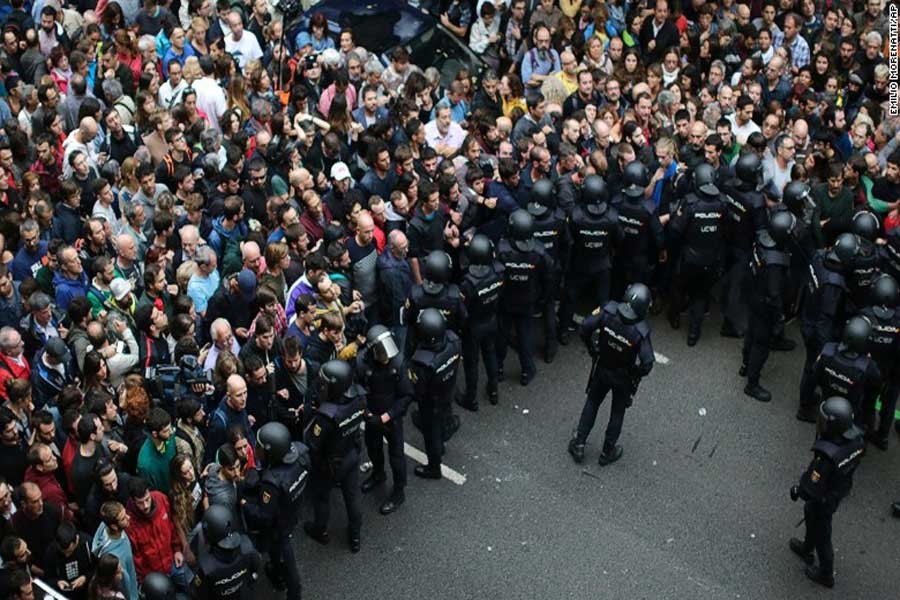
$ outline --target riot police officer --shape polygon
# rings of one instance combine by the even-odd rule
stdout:
[[[304,524],[304,529],[307,535],[323,545],[331,541],[327,529],[330,513],[330,494],[334,486],[340,486],[348,517],[348,541],[351,552],[355,553],[360,551],[361,512],[360,507],[359,462],[361,446],[360,431],[366,412],[364,389],[353,381],[353,370],[350,364],[341,360],[330,360],[321,366],[318,380],[320,404],[306,430],[306,439],[312,459],[311,490],[313,497],[315,520]]]
[[[527,211],[533,216],[533,237],[543,245],[551,264],[549,292],[544,299],[544,303],[538,307],[541,312],[541,323],[544,335],[544,358],[546,363],[552,363],[558,350],[556,302],[561,283],[563,266],[568,264],[571,247],[571,241],[565,212],[557,206],[557,198],[550,180],[541,178],[533,184]]]
[[[664,231],[656,208],[652,200],[645,197],[645,189],[649,182],[646,166],[639,161],[635,160],[626,165],[624,173],[624,187],[622,193],[622,197],[615,204],[623,233],[623,238],[618,255],[615,274],[619,281],[615,288],[621,291],[631,283],[650,281],[657,254],[662,262],[666,257],[664,246]]]
[[[649,325],[645,319],[651,302],[650,290],[643,284],[637,283],[629,286],[622,302],[610,302],[598,308],[582,323],[580,332],[593,357],[593,365],[586,392],[587,396],[576,431],[568,446],[568,450],[578,464],[583,461],[586,440],[595,422],[599,406],[612,389],[612,406],[599,463],[604,466],[617,461],[623,454],[623,448],[616,443],[620,435],[626,409],[631,405],[641,379],[649,374],[654,364],[654,354],[651,342]]]
[[[723,184],[724,198],[728,205],[728,216],[726,230],[727,246],[726,269],[726,279],[722,287],[723,323],[719,334],[725,337],[741,337],[745,331],[747,307],[743,294],[749,261],[757,231],[765,229],[768,221],[765,200],[762,193],[758,189],[762,176],[762,164],[757,154],[752,151],[741,153],[735,165],[736,178]]]
[[[461,347],[459,337],[447,328],[445,319],[437,310],[429,308],[420,312],[416,325],[418,344],[410,360],[409,377],[414,386],[416,400],[418,404],[428,464],[415,466],[414,475],[428,479],[441,479],[441,462],[444,449],[444,425],[451,414],[451,401],[455,391],[457,371],[459,367]]]
[[[464,306],[461,300],[458,286],[450,282],[452,274],[452,260],[446,252],[436,250],[429,253],[425,259],[423,269],[423,283],[412,287],[403,312],[403,324],[414,325],[420,311],[430,307],[438,309],[445,318],[449,328],[459,335],[467,317]],[[414,327],[407,337],[406,352],[410,353],[416,344]]]
[[[790,494],[792,500],[803,499],[806,533],[804,541],[793,537],[789,544],[791,550],[803,559],[807,566],[805,572],[808,578],[815,582],[830,588],[834,585],[833,566],[834,556],[831,537],[833,516],[843,498],[847,496],[852,488],[854,473],[865,451],[865,446],[861,433],[854,425],[854,415],[850,403],[842,397],[830,397],[819,406],[817,440],[812,448],[814,457],[797,485],[792,488]],[[814,567],[814,549],[819,559],[819,567]]]
[[[498,395],[496,338],[498,331],[498,308],[501,290],[504,283],[504,266],[493,257],[493,246],[489,238],[482,234],[475,234],[466,249],[469,264],[460,286],[462,298],[469,318],[462,339],[463,361],[466,387],[464,397],[458,401],[461,407],[474,412],[478,410],[477,394],[478,378],[478,358],[480,352],[487,377],[487,396],[491,404],[497,405]]]
[[[869,304],[869,288],[879,271],[880,256],[875,243],[880,230],[880,225],[877,217],[869,211],[860,211],[854,215],[851,224],[851,231],[860,238],[860,248],[853,262],[848,278],[848,286],[851,300],[857,312]]]
[[[844,275],[858,251],[858,238],[854,234],[844,233],[839,236],[831,250],[820,250],[815,253],[807,271],[806,293],[801,315],[801,329],[806,351],[806,358],[800,383],[800,400],[796,418],[802,421],[815,422],[816,418],[814,392],[815,388],[814,365],[825,344],[834,341],[838,338],[838,329],[846,320],[846,301],[847,289]]]
[[[247,536],[236,532],[234,524],[234,516],[228,507],[221,505],[211,505],[202,518],[202,536],[197,536],[191,541],[197,561],[197,566],[192,584],[192,591],[195,598],[207,600],[236,598],[248,600],[253,597],[252,588],[261,562],[260,556]]]
[[[896,280],[900,281],[900,228],[895,227],[886,233],[885,238],[886,244],[878,246],[880,270],[891,275]]]
[[[875,407],[866,405],[865,410],[868,440],[881,450],[887,450],[889,429],[893,421],[900,385],[900,371],[898,363],[900,359],[900,313],[897,309],[898,298],[900,294],[896,280],[888,274],[880,274],[872,283],[870,293],[870,306],[863,310],[862,315],[870,322],[872,330],[869,342],[869,350],[882,375],[882,383],[880,394],[881,407],[878,426],[874,427]],[[869,401],[875,401],[873,396]]]
[[[158,572],[151,572],[146,575],[141,586],[141,596],[143,600],[176,600],[177,597],[175,587],[169,576]]]
[[[814,366],[815,381],[821,390],[823,398],[839,395],[847,400],[852,406],[858,425],[863,425],[869,416],[864,413],[864,408],[868,406],[874,407],[874,400],[880,386],[881,374],[875,361],[868,355],[869,339],[872,332],[871,326],[865,318],[857,316],[850,319],[845,326],[840,344],[833,342],[825,344]]]
[[[570,223],[573,260],[569,262],[559,313],[560,323],[559,328],[560,344],[568,344],[570,332],[575,330],[573,319],[575,303],[584,291],[588,290],[592,306],[603,306],[609,300],[613,255],[623,239],[623,233],[618,213],[609,203],[609,195],[605,180],[598,176],[591,175],[585,178],[582,188],[582,203],[573,209]]]
[[[551,284],[552,263],[542,244],[536,242],[533,236],[533,218],[527,211],[519,209],[509,216],[508,236],[501,239],[496,257],[504,266],[504,284],[502,288],[499,312],[499,327],[497,344],[498,379],[503,381],[504,362],[507,354],[509,337],[513,326],[516,331],[517,351],[521,368],[520,384],[527,387],[537,373],[533,357],[533,316],[538,306],[544,306],[552,293]]]
[[[368,493],[386,480],[384,465],[383,440],[387,439],[389,463],[392,473],[393,490],[388,499],[380,507],[380,513],[384,515],[391,514],[404,503],[407,478],[407,467],[404,451],[404,437],[403,420],[414,393],[403,358],[389,329],[381,325],[375,325],[367,331],[365,348],[356,357],[356,369],[357,381],[365,389],[367,402],[365,438],[368,455],[372,463],[372,472],[362,485],[361,493]]]
[[[769,354],[774,324],[783,321],[784,295],[788,277],[790,258],[787,247],[796,219],[789,211],[779,211],[772,214],[766,229],[759,232],[752,252],[750,264],[749,312],[748,327],[743,346],[742,363],[739,374],[748,378],[743,392],[761,402],[769,402],[772,394],[758,383],[761,372]]]
[[[818,210],[811,198],[809,185],[797,179],[788,183],[783,190],[781,203],[774,206],[771,211],[788,210],[795,218],[795,224],[790,240],[788,251],[791,259],[787,285],[785,291],[785,308],[784,317],[775,324],[771,346],[774,351],[792,351],[796,346],[796,342],[785,337],[784,327],[786,319],[791,318],[798,313],[801,300],[801,293],[806,281],[806,275],[810,261],[817,248],[812,225],[813,220],[818,221]]]
[[[694,193],[686,196],[685,201],[680,207],[670,225],[670,230],[674,239],[682,243],[678,268],[675,298],[669,305],[669,321],[676,330],[679,324],[680,301],[683,293],[687,296],[689,323],[687,339],[688,346],[694,346],[699,339],[702,321],[708,308],[711,289],[719,277],[724,257],[724,227],[725,205],[720,196],[720,191],[715,182],[715,168],[704,162],[694,169]]]
[[[302,494],[305,489],[310,466],[309,450],[302,442],[292,442],[289,430],[281,422],[270,422],[260,428],[257,434],[257,451],[265,465],[259,477],[258,496],[249,499],[244,506],[244,514],[251,529],[262,531],[268,538],[262,541],[267,545],[272,567],[266,570],[275,585],[286,584],[288,600],[298,600],[301,596],[301,584],[292,541],[292,532],[299,519],[302,503]]]

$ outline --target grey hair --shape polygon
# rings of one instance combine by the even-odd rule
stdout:
[[[20,227],[20,234],[28,232],[32,232],[39,231],[39,226],[37,222],[33,219],[29,218],[22,223]]]
[[[144,35],[139,38],[138,43],[138,49],[142,52],[151,50],[156,48],[156,42],[154,37],[150,35]]]
[[[875,45],[876,44],[880,47],[883,42],[883,38],[881,34],[877,31],[871,31],[865,36],[865,40],[867,44],[871,44]]]
[[[114,101],[124,95],[123,87],[120,81],[116,79],[105,79],[102,84],[102,88],[104,95]]]
[[[208,246],[199,246],[195,254],[194,259],[198,265],[206,266],[210,264],[214,252],[212,248]]]
[[[15,328],[9,326],[5,326],[0,329],[0,350],[2,350],[5,354],[14,349],[18,342],[14,343],[12,342],[17,334],[21,337],[19,333]]]
[[[267,114],[271,114],[272,108],[269,102],[260,98],[255,98],[251,104],[251,115],[255,118],[259,119]]]
[[[212,152],[219,139],[219,134],[214,128],[208,128],[203,130],[200,136],[201,147],[207,152]]]
[[[123,204],[122,211],[123,215],[127,221],[131,221],[136,216],[137,208],[137,202],[128,202]]]
[[[384,67],[378,59],[373,54],[365,64],[365,71],[368,73],[383,73]]]
[[[36,291],[30,295],[28,300],[29,306],[32,311],[46,309],[51,303],[51,297],[45,293],[40,291]]]
[[[675,102],[675,98],[673,93],[669,90],[662,90],[659,94],[657,98],[657,102],[660,108],[665,110],[669,110]]]
[[[217,331],[219,331],[223,325],[228,327],[229,331],[232,328],[228,320],[224,318],[216,318],[210,326],[210,336],[214,341],[216,336]]]

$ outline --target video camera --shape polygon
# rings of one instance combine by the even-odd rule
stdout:
[[[207,386],[212,384],[212,379],[198,360],[198,356],[186,355],[181,358],[179,365],[161,365],[148,367],[145,371],[145,386],[149,395],[161,405],[169,414],[174,414],[175,403],[177,399],[187,395],[191,395],[202,399],[210,393]]]

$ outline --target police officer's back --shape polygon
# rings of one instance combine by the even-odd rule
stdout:
[[[618,202],[614,202],[623,231],[623,239],[618,256],[618,274],[622,279],[622,286],[630,283],[648,281],[650,270],[656,262],[656,254],[664,251],[664,232],[653,200],[645,197],[645,189],[648,184],[649,179],[646,167],[641,162],[636,160],[626,165],[624,173],[625,186]]]
[[[593,306],[602,306],[609,300],[613,257],[623,238],[623,231],[617,210],[610,205],[607,185],[600,176],[592,175],[585,178],[582,190],[581,203],[573,209],[570,224],[572,243],[571,259],[567,267],[566,280],[559,312],[560,328],[560,343],[568,344],[569,332],[574,330],[573,316],[576,302],[583,291],[588,288]]]
[[[234,516],[228,507],[221,505],[212,505],[207,510],[202,519],[202,534],[195,537],[192,544],[197,561],[192,587],[193,597],[200,599],[241,599],[248,600],[253,597],[252,587],[261,563],[260,556],[247,536],[236,532]]]
[[[868,297],[870,285],[878,273],[881,257],[876,245],[876,241],[880,231],[880,224],[876,216],[868,211],[859,211],[853,218],[851,225],[851,232],[857,235],[860,241],[860,248],[853,262],[847,278],[850,296],[854,308],[857,312],[868,305]]]
[[[455,390],[457,373],[460,361],[461,345],[458,336],[447,328],[443,316],[435,309],[430,308],[420,312],[416,325],[418,344],[411,358],[409,366],[409,377],[415,387],[415,397],[418,404],[422,430],[424,435],[428,464],[415,466],[414,475],[428,479],[441,479],[441,459],[444,449],[444,439],[447,422],[452,420],[451,403]]]
[[[887,274],[881,274],[875,278],[870,288],[870,305],[860,313],[871,323],[871,334],[869,340],[869,350],[882,375],[882,386],[880,392],[881,409],[879,423],[867,431],[867,439],[883,451],[887,449],[890,426],[893,422],[898,395],[900,391],[900,312],[897,308],[900,293],[897,282],[893,277]],[[874,407],[867,406],[868,417],[874,422]]]
[[[442,251],[432,251],[425,258],[423,269],[423,283],[412,287],[403,314],[403,324],[412,326],[407,337],[406,349],[409,354],[415,346],[415,326],[419,312],[427,308],[437,308],[446,319],[448,328],[459,335],[467,318],[465,307],[461,301],[459,287],[451,282],[452,272],[452,261],[448,254]]]
[[[498,328],[498,311],[501,290],[504,284],[504,265],[494,258],[493,246],[489,238],[482,234],[475,234],[467,247],[468,266],[460,285],[461,296],[468,314],[468,320],[462,336],[462,347],[466,384],[465,394],[459,402],[460,406],[472,411],[477,411],[478,360],[479,352],[483,359],[487,378],[487,396],[492,405],[498,403],[496,340]]]
[[[806,574],[812,581],[830,588],[834,586],[833,565],[834,558],[831,538],[832,518],[842,499],[846,497],[852,489],[854,473],[865,451],[865,445],[860,431],[854,427],[854,416],[849,401],[840,397],[830,397],[819,406],[818,418],[820,434],[812,449],[814,457],[801,478],[799,484],[791,489],[791,500],[803,499],[806,534],[804,541],[793,537],[789,544],[792,551],[802,558],[807,565]],[[814,549],[819,559],[819,566],[814,566]]]
[[[312,459],[312,488],[315,513],[315,522],[303,525],[307,534],[320,543],[327,543],[329,538],[327,530],[330,508],[330,492],[336,483],[340,485],[348,515],[349,525],[348,535],[351,552],[358,552],[360,548],[361,517],[359,503],[359,462],[361,446],[360,428],[365,416],[365,396],[363,388],[353,382],[353,369],[349,363],[339,360],[332,360],[322,365],[319,376],[319,397],[321,402],[306,430],[306,439]]]

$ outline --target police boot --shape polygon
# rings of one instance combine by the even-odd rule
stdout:
[[[770,348],[772,351],[785,352],[793,351],[796,347],[796,343],[795,341],[785,337],[779,337],[777,338],[773,338],[770,343]]]
[[[497,381],[500,382],[504,382],[505,380],[505,376],[504,369],[503,365],[498,365],[497,372]],[[897,431],[900,432],[900,430]]]
[[[405,501],[405,493],[402,489],[400,490],[395,489],[386,501],[381,506],[379,509],[380,514],[384,515],[388,515],[396,511]]]
[[[568,451],[573,458],[576,463],[582,463],[584,459],[585,455],[585,443],[579,443],[577,439],[573,437],[570,441],[568,445]]]
[[[606,466],[615,462],[620,459],[623,454],[623,448],[619,444],[614,446],[605,446],[598,460],[598,464],[602,466]]]
[[[284,577],[283,571],[278,568],[273,562],[267,562],[264,566],[264,570],[274,589],[281,591],[287,589],[287,584]]]
[[[351,553],[358,553],[361,548],[361,541],[358,533],[348,533],[348,542]]]
[[[874,431],[866,433],[865,438],[867,442],[873,445],[879,449],[883,451],[887,451],[888,447],[888,440],[887,436],[883,436],[877,432]]]
[[[826,573],[820,568],[809,566],[805,569],[805,573],[808,578],[814,582],[829,588],[833,588],[834,584],[834,580],[833,573]]]
[[[896,518],[900,518],[900,501],[899,501],[892,503],[892,512],[894,517]]]
[[[488,389],[487,392],[488,402],[489,400],[490,404],[495,406],[498,404],[499,398],[498,389]]]
[[[744,389],[744,393],[761,402],[767,402],[771,401],[771,393],[767,390],[757,383],[748,383]]]
[[[520,376],[520,386],[527,387],[536,376],[536,372],[523,372]]]
[[[362,493],[368,493],[387,480],[385,472],[380,473],[373,473],[362,483],[361,488]]]
[[[305,522],[303,526],[304,532],[311,538],[320,544],[325,545],[329,544],[330,540],[330,536],[327,530],[317,528],[313,522]]]
[[[673,330],[678,330],[680,327],[680,315],[675,307],[674,303],[670,303],[668,314],[668,321]]]
[[[802,421],[811,423],[815,423],[817,420],[817,413],[814,407],[807,406],[801,406],[798,410],[796,414],[796,419]]]
[[[558,334],[558,340],[561,345],[565,346],[569,344],[572,335],[575,331],[574,327],[570,325],[560,326]]]
[[[700,332],[699,328],[690,328],[687,337],[687,344],[690,348],[696,345],[698,341],[700,336]]]
[[[461,421],[458,415],[450,415],[444,422],[442,436],[444,442],[448,442],[459,429]]]
[[[805,546],[804,542],[796,538],[790,538],[789,545],[790,549],[804,561],[809,566],[813,565],[815,559],[812,551]]]
[[[421,478],[428,479],[434,479],[436,480],[441,478],[441,472],[439,467],[432,467],[425,465],[417,465],[414,469],[414,475]]]
[[[730,325],[724,323],[720,329],[720,336],[730,338],[742,338],[743,334]]]
[[[461,407],[466,410],[472,412],[478,412],[479,408],[477,401],[459,395],[456,399],[456,403]]]

